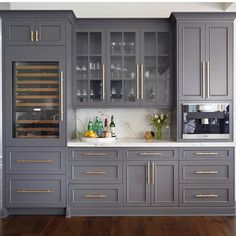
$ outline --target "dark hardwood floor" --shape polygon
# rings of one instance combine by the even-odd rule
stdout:
[[[48,235],[57,236],[124,236],[204,236],[232,236],[236,235],[236,217],[74,217],[67,219],[62,216],[12,216],[0,220],[0,236],[15,236],[44,236]]]

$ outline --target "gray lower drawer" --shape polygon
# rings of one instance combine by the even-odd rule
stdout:
[[[208,161],[202,160],[200,161],[180,161],[179,169],[180,177],[180,182],[183,183],[228,183],[233,182],[233,160],[227,161]]]
[[[233,184],[229,185],[225,184],[180,184],[180,193],[179,191],[180,197],[180,206],[207,206],[205,207],[214,206],[233,206],[234,204],[234,199]]]
[[[119,156],[119,151],[118,149],[110,148],[88,148],[90,149],[84,148],[70,148],[69,151],[69,160],[102,160],[117,159],[121,159],[120,154]]]
[[[79,184],[81,185],[70,184],[69,187],[69,205],[72,206],[92,206],[96,207],[111,206],[120,206],[122,203],[122,195],[121,186],[117,185],[98,185],[100,184],[94,185],[87,185]]]
[[[122,183],[122,161],[88,161],[70,161],[69,164],[69,182],[72,183]]]
[[[65,179],[66,177],[62,175],[53,175],[49,176],[43,175],[6,175],[6,206],[9,207],[65,207],[66,205],[65,200],[66,192]]]
[[[12,147],[6,149],[6,156],[7,154],[6,163],[6,172],[9,174],[65,174],[66,168],[65,169],[66,153],[66,148],[62,148],[58,147],[57,148],[51,147],[26,147],[28,148],[22,147]]]

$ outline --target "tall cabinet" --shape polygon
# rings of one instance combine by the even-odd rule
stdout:
[[[3,18],[3,71],[4,75],[3,86],[3,101],[5,105],[3,112],[3,121],[4,145],[3,152],[5,171],[3,186],[4,188],[3,204],[7,212],[13,214],[17,212],[17,209],[22,208],[29,214],[37,212],[42,213],[59,213],[63,214],[66,207],[66,139],[67,141],[66,132],[67,101],[66,97],[67,79],[70,69],[67,64],[68,54],[68,43],[70,44],[71,36],[66,34],[71,32],[71,24],[74,16],[69,12],[36,12],[33,16],[31,13],[25,14],[19,10],[14,17],[7,15]],[[55,14],[55,18],[51,19],[53,14]]]

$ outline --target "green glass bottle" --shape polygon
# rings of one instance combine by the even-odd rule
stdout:
[[[93,131],[94,129],[93,124],[91,120],[91,118],[89,118],[88,127],[87,126],[88,131]]]
[[[96,119],[94,125],[94,131],[98,136],[99,126],[99,119],[96,115]]]

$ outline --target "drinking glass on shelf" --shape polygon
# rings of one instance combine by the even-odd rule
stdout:
[[[88,101],[87,100],[87,90],[84,88],[82,93],[83,101],[84,102]]]
[[[111,89],[111,101],[114,102],[116,98],[116,89],[117,88],[113,87]]]
[[[92,102],[94,98],[95,93],[94,95],[94,90],[92,88],[90,91],[90,101]]]
[[[81,71],[82,69],[78,66],[76,66],[77,76],[78,79],[82,78],[81,77]]]
[[[135,54],[135,43],[133,42],[131,42],[129,43],[130,47],[130,54]]]
[[[116,42],[111,42],[111,54],[115,54],[116,48]]]
[[[100,64],[101,63],[97,62],[96,66],[97,74],[96,72],[96,77],[99,78],[100,76]]]
[[[116,68],[114,64],[112,63],[110,67],[111,71],[111,77],[114,78],[115,74],[115,72]]]
[[[92,73],[93,68],[92,63],[92,62],[89,62],[89,76],[91,79],[92,76],[93,71]]]
[[[128,76],[127,71],[129,70],[127,68],[123,68],[123,72],[124,78],[127,78]]]
[[[121,76],[121,72],[122,68],[121,68],[120,64],[117,64],[116,69],[117,73],[117,77],[120,78]]]
[[[86,65],[83,65],[82,68],[83,78],[86,78],[87,76],[87,69]]]
[[[133,79],[135,78],[135,72],[131,72],[130,74],[130,78]]]

